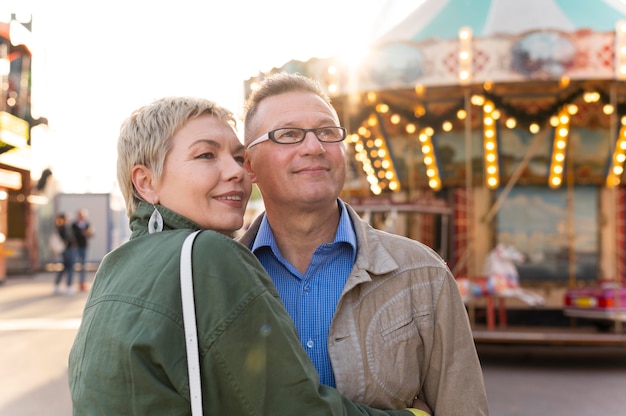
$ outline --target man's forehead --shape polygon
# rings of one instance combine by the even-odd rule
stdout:
[[[273,124],[278,123],[288,123],[301,121],[305,119],[327,119],[330,121],[338,121],[336,113],[332,107],[320,97],[312,93],[288,93],[270,97],[259,104],[259,112],[260,118],[263,123],[269,122]]]

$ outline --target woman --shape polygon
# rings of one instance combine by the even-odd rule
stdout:
[[[251,190],[251,182],[243,168],[244,150],[234,131],[235,121],[230,112],[207,100],[192,98],[164,98],[138,110],[122,125],[118,142],[118,180],[126,202],[132,233],[129,241],[107,255],[99,267],[86,304],[82,322],[69,357],[69,379],[75,415],[188,415],[190,411],[186,353],[179,280],[180,249],[184,239],[194,230],[205,229],[197,238],[193,250],[193,271],[204,415],[248,415],[425,414],[404,410],[382,412],[349,402],[333,389],[319,385],[315,370],[302,349],[292,323],[262,267],[248,249],[231,239],[230,235],[243,225],[243,215]]]

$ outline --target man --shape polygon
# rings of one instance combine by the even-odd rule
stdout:
[[[349,398],[379,408],[401,408],[409,406],[416,397],[425,402],[436,415],[487,415],[488,407],[483,378],[466,311],[452,275],[443,260],[430,248],[413,240],[373,229],[339,198],[346,175],[345,133],[327,95],[317,82],[298,75],[278,74],[267,78],[246,102],[245,123],[246,167],[262,194],[266,212],[256,219],[240,240],[255,253],[272,278],[298,330],[302,345],[317,368],[323,383],[334,386]]]
[[[57,273],[54,284],[54,293],[59,294],[63,293],[61,289],[61,282],[64,273],[67,275],[66,279],[66,293],[71,295],[75,292],[72,286],[73,278],[73,268],[75,259],[76,243],[73,233],[70,226],[70,217],[65,213],[58,213],[55,219],[55,232],[51,235],[58,239],[56,240],[51,238],[50,242],[54,241],[59,245],[55,249],[57,255],[61,255],[62,263],[62,267]]]
[[[80,264],[80,272],[79,287],[80,291],[87,291],[85,280],[86,280],[86,261],[87,257],[88,241],[94,234],[93,229],[87,219],[88,215],[88,210],[84,208],[78,210],[76,219],[72,224],[72,228],[76,243],[76,252],[75,261]]]

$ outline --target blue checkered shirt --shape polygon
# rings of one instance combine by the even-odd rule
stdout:
[[[322,384],[335,387],[335,380],[328,351],[328,338],[330,325],[343,289],[356,258],[357,250],[356,235],[344,203],[338,199],[341,211],[339,225],[333,242],[320,245],[315,251],[305,274],[301,274],[281,255],[266,217],[262,221],[257,235],[251,248],[271,277],[289,314],[292,318],[299,334],[301,343],[317,370]]]

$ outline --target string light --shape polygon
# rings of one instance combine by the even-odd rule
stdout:
[[[606,94],[591,90],[581,88],[563,97],[550,109],[531,117],[518,110],[498,97],[486,91],[482,94],[473,94],[470,98],[471,105],[483,107],[483,122],[484,178],[487,188],[494,189],[500,186],[500,174],[499,151],[497,123],[502,118],[503,125],[509,129],[526,128],[533,134],[537,134],[548,121],[555,131],[548,182],[550,187],[557,188],[562,185],[566,159],[571,117],[580,110],[574,101],[578,98],[592,105],[602,102],[602,112],[607,115],[613,112],[623,113],[624,109],[622,104],[615,107],[606,103],[607,98]],[[422,102],[414,105],[412,114],[387,103],[370,103],[374,112],[365,117],[362,125],[367,131],[367,135],[360,134],[364,142],[361,146],[365,149],[363,159],[371,160],[366,169],[371,170],[368,180],[372,192],[380,192],[399,189],[399,183],[395,173],[386,173],[380,161],[385,157],[390,159],[389,149],[382,150],[374,146],[374,139],[377,134],[381,141],[379,130],[387,123],[405,131],[410,137],[418,131],[415,121],[427,115],[429,130],[422,129],[418,136],[428,132],[429,142],[427,146],[422,146],[428,179],[428,186],[435,190],[441,189],[442,183],[437,163],[436,150],[431,139],[436,130],[443,133],[453,131],[455,126],[451,119],[463,120],[468,117],[465,109],[457,107],[434,118]],[[364,95],[377,99],[376,93]],[[624,148],[624,156],[626,161],[626,142]]]
[[[497,140],[496,121],[493,115],[496,109],[492,101],[488,100],[484,102],[483,109],[483,141],[484,155],[485,181],[488,188],[493,189],[497,188],[500,183],[499,165]]]
[[[466,85],[470,83],[472,79],[472,63],[473,59],[472,52],[472,29],[469,27],[463,27],[458,31],[459,47],[458,60],[459,66],[459,70],[458,74],[459,80],[462,85]]]
[[[614,187],[620,184],[622,174],[624,170],[624,163],[626,159],[626,127],[625,125],[626,121],[623,117],[622,124],[616,144],[612,155],[610,167],[608,171],[606,182],[606,186],[610,188]]]
[[[355,161],[360,162],[371,192],[375,195],[379,195],[386,189],[395,192],[400,190],[400,183],[391,157],[391,153],[388,148],[385,139],[374,130],[379,128],[380,123],[376,114],[371,114],[359,129],[356,134],[349,135],[346,139],[347,143],[354,145],[355,155]],[[376,107],[384,113],[388,113],[389,109],[387,105],[380,105]]]
[[[569,113],[567,107],[563,107],[558,114],[558,122],[555,128],[550,168],[548,181],[548,185],[552,188],[556,188],[560,187],[562,183],[566,157],[569,132],[569,127],[571,118]]]
[[[426,171],[428,178],[428,184],[431,189],[438,190],[441,188],[441,180],[433,145],[431,139],[434,132],[432,128],[427,127],[421,130],[418,137],[421,145],[422,153],[424,157],[424,163],[426,167]]]

